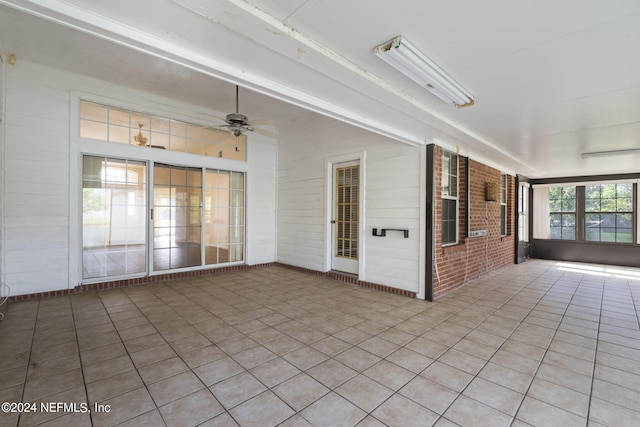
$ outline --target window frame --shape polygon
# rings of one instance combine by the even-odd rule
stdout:
[[[504,237],[508,235],[508,226],[507,222],[508,218],[508,174],[501,174],[500,191],[500,221],[501,219],[500,228],[500,236]]]
[[[553,202],[549,190],[554,187],[575,187],[575,239],[561,239],[567,242],[585,243],[591,245],[614,245],[625,246],[640,245],[640,233],[638,219],[640,212],[640,179],[636,176],[613,176],[595,180],[587,180],[581,179],[562,181],[556,179],[542,180],[532,183],[533,193],[532,204],[533,210],[531,222],[533,226],[532,239],[537,240],[559,241],[562,240],[551,236],[550,218],[551,214],[561,212],[551,211]],[[610,185],[613,184],[632,184],[631,194],[623,197],[631,199],[631,204],[626,207],[632,211],[626,210],[618,212],[600,211],[604,213],[631,214],[631,239],[627,241],[597,240],[589,239],[587,235],[588,226],[587,219],[590,213],[601,213],[592,211],[588,207],[587,189],[591,185]]]
[[[225,130],[209,125],[199,124],[191,120],[185,120],[164,114],[156,114],[145,112],[140,109],[114,105],[114,103],[102,102],[80,97],[78,101],[78,131],[79,139],[87,141],[91,140],[123,145],[138,146],[165,150],[176,153],[183,153],[208,157],[215,157],[244,162],[247,162],[247,135],[235,137]],[[139,135],[143,138],[141,143],[135,140]],[[99,131],[91,127],[100,127]]]
[[[578,234],[579,230],[578,223],[578,185],[555,185],[550,187],[550,189],[555,188],[560,188],[560,199],[551,199],[550,193],[548,198],[549,204],[548,210],[549,218],[549,240],[570,241],[578,241]],[[566,215],[573,215],[573,227],[567,227],[563,226]],[[573,228],[573,238],[563,238],[563,228]],[[552,227],[552,217],[555,215],[560,215],[560,225],[556,227]],[[564,208],[564,200],[573,200],[574,205],[573,210],[567,209]],[[573,188],[574,197],[570,197],[564,198],[563,195],[566,188]],[[552,200],[559,200],[560,204],[560,210],[552,210],[551,205]],[[559,229],[560,231],[560,238],[556,238],[552,237],[553,233],[552,232],[554,228]]]
[[[459,228],[460,224],[459,215],[459,168],[460,164],[458,154],[443,150],[442,157],[441,194],[442,203],[441,222],[441,242],[442,246],[451,246],[459,243]],[[447,227],[453,222],[455,223],[454,240],[445,240],[445,224]],[[453,210],[449,209],[449,213],[452,211],[454,218],[449,217],[445,218],[445,203],[451,203],[455,206]],[[453,173],[452,162],[455,158],[455,174]],[[445,169],[445,165],[449,166]],[[455,186],[453,185],[455,180]]]
[[[610,182],[589,183],[584,185],[585,196],[584,201],[583,221],[584,227],[584,242],[589,243],[610,243],[627,245],[636,243],[636,191],[637,184],[628,182],[619,182],[614,181]],[[618,199],[631,198],[629,203],[630,211],[610,210],[605,211],[601,210],[595,211],[587,210],[587,206],[588,200],[596,198],[587,197],[587,187],[594,186],[600,186],[602,192],[602,186],[615,185],[616,202],[616,206]],[[587,216],[596,214],[603,215],[614,215],[616,223],[613,228],[614,232],[615,240],[590,239],[587,232]],[[630,241],[618,241],[618,228],[617,224],[618,220],[617,216],[622,214],[631,215],[631,222],[630,233]],[[618,197],[618,184],[631,184],[631,194],[627,197]],[[599,231],[598,236],[602,237],[602,227],[597,227]],[[602,203],[603,197],[597,198]]]

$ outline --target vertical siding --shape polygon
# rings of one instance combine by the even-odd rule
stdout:
[[[328,159],[346,156],[356,153],[365,153],[365,188],[364,211],[365,231],[360,247],[364,246],[364,276],[361,280],[411,291],[417,293],[420,263],[419,253],[420,201],[420,149],[385,138],[324,117],[317,117],[285,131],[280,136],[278,155],[278,261],[284,263],[320,271],[325,271],[326,207],[326,164]],[[386,238],[371,236],[373,227],[410,229],[410,238],[405,240],[401,233],[389,233]]]

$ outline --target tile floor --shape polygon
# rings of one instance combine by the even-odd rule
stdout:
[[[509,426],[627,426],[640,424],[640,270],[530,260],[522,265],[506,267],[434,303],[369,290],[280,267],[272,267],[164,283],[11,304],[0,326],[0,401],[36,403],[37,412],[0,413],[0,426],[236,426],[386,426]],[[64,406],[76,405],[76,412],[66,413]]]

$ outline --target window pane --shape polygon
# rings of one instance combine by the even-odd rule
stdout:
[[[150,144],[155,147],[158,148],[168,149],[169,147],[169,135],[164,133],[156,132],[151,132],[150,137]]]
[[[549,207],[550,229],[550,239],[574,240],[576,235],[575,231],[576,193],[575,186],[559,186],[549,188]]]
[[[618,230],[616,236],[616,240],[617,242],[626,243],[632,243],[633,241],[633,234],[632,230],[628,229],[630,230]]]
[[[600,184],[587,186],[585,189],[587,197],[584,210],[589,213],[585,215],[585,239],[591,241],[616,242],[633,243],[633,183],[620,183],[618,184]]]
[[[565,227],[574,227],[575,225],[575,215],[573,214],[562,214],[562,226]]]
[[[562,240],[575,240],[575,227],[562,227]]]
[[[616,228],[602,227],[600,229],[600,241],[605,242],[615,242]]]
[[[143,133],[147,134],[150,129],[151,119],[149,115],[136,112],[131,112],[131,117],[130,119],[131,127],[139,129],[139,125],[142,124],[143,126]]]
[[[633,189],[633,184],[631,183],[619,183],[621,184],[617,184],[617,197],[626,197],[630,198],[632,197]]]
[[[558,212],[562,211],[562,203],[561,199],[551,199],[549,202],[549,211],[552,212]]]
[[[163,133],[165,134],[169,134],[170,132],[170,120],[166,118],[156,117],[152,117],[151,120],[151,129],[155,132]]]
[[[93,139],[117,143],[192,153],[193,154],[220,157],[234,160],[247,161],[246,153],[247,143],[245,134],[236,138],[225,130],[150,115],[145,113],[102,105],[82,100],[80,104],[80,125],[79,134],[81,138]],[[141,132],[147,143],[136,142],[135,138]],[[141,130],[138,125],[143,125]]]
[[[113,125],[117,125],[121,126],[130,127],[130,120],[128,111],[114,108],[110,108],[109,115],[109,123]]]
[[[457,222],[456,213],[456,209],[457,201],[449,199],[443,199],[443,206],[442,229],[443,229],[442,236],[442,244],[449,244],[457,242],[456,227]]]
[[[448,244],[457,243],[457,224],[458,220],[457,216],[458,176],[458,156],[449,152],[443,152],[442,157],[442,214],[442,244]]]
[[[128,144],[130,140],[129,135],[130,128],[121,126],[109,125],[109,141],[119,143]]]
[[[598,198],[587,198],[585,201],[585,212],[599,212],[600,210],[600,199]]]
[[[575,199],[568,199],[564,198],[562,199],[561,210],[564,212],[574,212],[576,209],[576,203]]]
[[[563,187],[550,187],[549,190],[549,199],[559,199],[561,198],[562,188]]]
[[[102,140],[108,140],[108,125],[105,123],[100,123],[89,121],[82,120],[80,124],[80,137],[82,138]]]
[[[154,168],[154,188],[153,192],[155,213],[153,224],[154,250],[153,264],[156,271],[202,265],[201,256],[201,217],[202,187],[201,182],[197,178],[202,173],[200,169],[157,164]],[[191,186],[187,186],[189,175],[192,179]]]
[[[564,186],[566,187],[562,187],[562,198],[575,199],[576,195],[576,187],[574,186]]]
[[[585,232],[585,239],[588,241],[599,241],[600,239],[600,229],[598,228],[587,228]]]
[[[458,185],[457,171],[458,165],[457,155],[444,151],[442,159],[443,164],[442,173],[442,195],[448,197],[457,197]]]
[[[616,217],[616,228],[626,228],[631,229],[633,224],[633,218],[632,214],[617,214]]]
[[[205,203],[204,207],[205,223],[205,264],[210,265],[243,260],[244,236],[244,173],[213,170],[207,170],[205,174]]]
[[[590,185],[585,187],[585,198],[590,199],[594,198],[599,199],[600,197],[600,186],[598,185]]]
[[[631,198],[618,198],[617,200],[616,207],[616,211],[619,212],[630,212],[634,209],[632,208],[633,204],[633,199]]]
[[[108,107],[97,104],[84,102],[80,102],[80,118],[83,119],[103,123],[107,123],[108,119]]]

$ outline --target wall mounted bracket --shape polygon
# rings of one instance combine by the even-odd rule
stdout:
[[[378,228],[373,228],[372,233],[373,236],[380,237],[385,237],[387,231],[398,231],[403,232],[404,236],[404,238],[409,238],[409,230],[407,229],[383,229],[385,228],[380,229],[380,233],[378,235]]]

